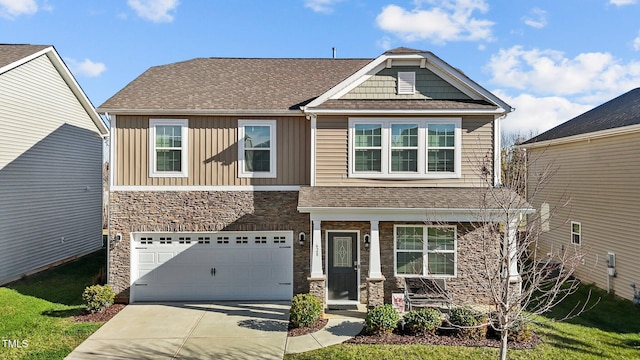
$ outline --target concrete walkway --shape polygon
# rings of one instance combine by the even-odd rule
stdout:
[[[319,331],[314,333],[296,337],[288,337],[286,344],[285,353],[288,354],[298,353],[315,350],[325,347],[341,343],[359,334],[363,328],[367,308],[363,305],[359,305],[357,310],[328,310],[324,316],[329,319],[327,325]]]
[[[130,304],[93,334],[65,358],[70,360],[87,359],[282,359],[285,353],[305,352],[340,343],[356,335],[361,331],[365,314],[362,310],[344,311],[327,311],[329,321],[325,328],[315,333],[297,337],[287,337],[290,302],[216,302],[211,303],[144,303]]]

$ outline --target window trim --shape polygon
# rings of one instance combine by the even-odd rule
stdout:
[[[188,119],[149,119],[149,177],[188,177],[188,161],[189,157],[188,150],[189,130]],[[181,171],[157,171],[157,164],[156,131],[157,126],[181,126],[181,145],[180,149],[181,153]]]
[[[431,225],[409,224],[394,224],[393,234],[394,274],[395,277],[413,278],[457,278],[458,253],[457,240],[458,239],[457,226],[455,225]],[[423,269],[421,275],[415,274],[399,274],[397,271],[397,256],[398,252],[397,245],[397,228],[401,227],[419,227],[423,228],[423,248],[422,252],[423,262]],[[446,228],[454,230],[454,249],[451,251],[428,251],[428,232],[429,228]],[[453,253],[454,257],[454,262],[453,275],[445,274],[428,274],[428,255],[431,253]]]
[[[582,239],[582,226],[580,222],[572,221],[571,220],[570,237],[570,243],[574,245],[581,245]],[[574,225],[578,225],[579,229],[578,228],[578,232],[574,232]],[[577,235],[578,239],[577,243],[574,240],[574,236]]]
[[[348,131],[348,177],[353,178],[386,179],[453,179],[461,177],[462,127],[462,117],[417,118],[409,117],[387,118],[359,118],[349,118]],[[391,171],[391,156],[392,152],[391,139],[391,124],[418,124],[418,167],[417,172]],[[364,172],[355,170],[355,124],[382,124],[382,133],[381,172]],[[454,172],[444,172],[428,171],[428,124],[449,124],[454,125]]]
[[[277,131],[277,120],[243,119],[238,119],[238,177],[243,178],[277,178],[276,158],[276,143],[277,139],[276,135]],[[246,126],[268,126],[270,129],[270,148],[269,146],[270,171],[266,172],[260,171],[249,171],[245,170],[245,147],[244,143],[245,129]]]

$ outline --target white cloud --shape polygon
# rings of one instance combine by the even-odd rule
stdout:
[[[507,95],[503,90],[496,90],[492,92],[516,109],[516,110],[508,115],[501,123],[502,132],[505,134],[517,133],[522,134],[538,134],[548,130],[593,108],[599,104],[584,104],[573,102],[566,98],[554,96],[546,97],[538,97],[524,93],[514,97]]]
[[[631,61],[625,64],[608,53],[582,53],[573,58],[567,58],[563,52],[554,50],[542,50],[536,49],[526,50],[521,46],[515,46],[509,49],[501,49],[497,54],[492,56],[487,68],[491,73],[491,82],[498,85],[545,96],[571,96],[583,102],[591,102],[601,100],[606,100],[636,87],[640,80],[640,62]]]
[[[640,51],[640,32],[639,34],[633,41],[633,46],[634,50],[639,51]]]
[[[167,22],[172,22],[174,18],[173,12],[175,12],[179,4],[179,0],[128,0],[128,4],[136,13],[140,17],[147,20],[158,23]]]
[[[337,3],[344,0],[305,0],[305,7],[309,8],[316,12],[327,14],[333,12],[333,6]]]
[[[618,6],[631,5],[636,3],[638,1],[636,0],[610,0],[609,3]]]
[[[36,13],[38,10],[38,6],[35,0],[0,0],[0,17],[11,19],[21,15],[30,15]]]
[[[416,8],[412,10],[408,10],[396,5],[389,5],[384,7],[376,19],[378,27],[395,35],[404,41],[410,42],[420,40],[429,40],[437,44],[443,44],[450,41],[475,41],[482,40],[489,41],[493,39],[492,32],[493,22],[486,19],[478,19],[473,16],[474,12],[486,13],[489,7],[485,0],[415,0]],[[427,4],[428,8],[422,9],[423,4]]]
[[[85,60],[81,62],[71,58],[65,58],[65,62],[69,65],[71,72],[76,75],[82,75],[88,77],[97,77],[101,75],[106,69],[105,64],[98,62],[94,62],[89,59],[85,59]]]
[[[526,25],[536,28],[544,28],[547,24],[547,12],[539,8],[535,8],[530,11],[530,14],[522,18],[522,19]]]

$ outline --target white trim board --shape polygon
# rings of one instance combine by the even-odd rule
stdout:
[[[110,191],[299,191],[301,186],[299,185],[268,186],[268,185],[263,186],[257,185],[255,186],[249,185],[247,186],[112,186]]]

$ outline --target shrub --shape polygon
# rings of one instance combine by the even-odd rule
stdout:
[[[86,306],[87,310],[93,313],[101,311],[112,305],[115,297],[115,293],[110,285],[95,285],[86,287],[82,295],[83,300],[86,302]]]
[[[420,334],[424,335],[428,334],[432,334],[442,325],[442,315],[439,310],[432,308],[425,308],[427,309],[413,310],[408,312],[404,315],[405,325],[409,331],[415,334]]]
[[[399,314],[393,307],[391,304],[383,304],[385,305],[377,306],[368,310],[365,319],[365,329],[368,334],[389,334],[396,328],[399,320]]]
[[[530,340],[532,337],[532,332],[528,323],[523,321],[517,321],[515,325],[509,329],[507,336],[508,341],[517,342],[522,342]]]
[[[322,314],[323,308],[322,302],[315,296],[311,294],[297,294],[292,300],[290,312],[290,320],[294,327],[307,327],[319,321]]]
[[[486,337],[487,329],[487,325],[480,325],[486,321],[486,317],[485,319],[482,314],[471,308],[467,307],[457,307],[450,310],[449,321],[457,330],[458,335],[465,338],[476,339],[481,339]]]

